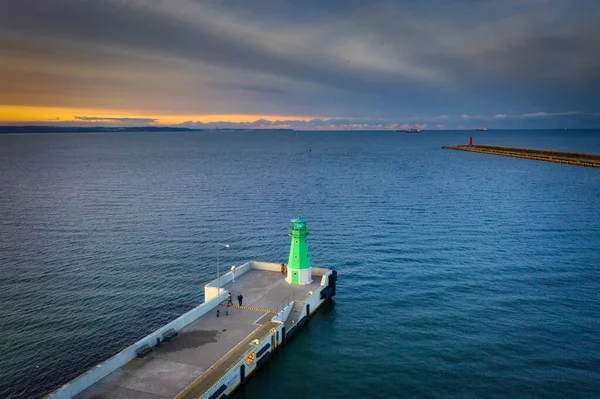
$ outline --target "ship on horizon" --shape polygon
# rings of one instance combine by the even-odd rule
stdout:
[[[415,129],[409,128],[411,129],[397,130],[397,132],[414,133],[421,133],[421,129]]]

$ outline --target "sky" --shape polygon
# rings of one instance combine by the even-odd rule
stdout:
[[[161,125],[203,128],[288,128],[316,130],[421,128],[426,129],[501,128],[600,128],[600,4],[598,0],[302,0],[0,0],[0,125],[25,125],[130,126]]]

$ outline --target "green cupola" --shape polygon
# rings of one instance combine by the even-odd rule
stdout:
[[[286,281],[291,284],[300,285],[310,284],[312,280],[311,266],[307,240],[309,233],[306,227],[306,219],[300,217],[291,220],[291,227],[289,233],[291,237],[290,253],[289,256]]]

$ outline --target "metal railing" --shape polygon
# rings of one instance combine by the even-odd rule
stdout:
[[[291,293],[293,294],[289,295],[284,299],[277,304],[272,310],[272,312],[276,315],[277,315],[281,312],[291,303],[295,301],[295,293]]]
[[[295,301],[295,293],[292,293],[285,298],[276,305],[271,311],[276,317],[281,312],[288,306]],[[203,398],[209,392],[221,384],[224,379],[235,369],[238,367],[239,363],[236,362],[235,364],[228,368],[221,379],[212,385],[203,395]],[[256,345],[252,348],[247,350],[241,358],[242,360],[247,358],[259,347],[263,345],[265,341],[270,340],[273,333],[272,329],[271,331],[267,336],[260,340],[258,345]],[[282,318],[282,324],[284,321],[282,316]],[[242,344],[240,343],[238,346]]]
[[[200,398],[204,398],[209,392],[213,391],[216,387],[221,385],[227,376],[234,370],[238,368],[239,364],[237,361],[233,366],[229,367],[223,375],[220,380],[213,384]],[[252,348],[247,350],[244,354],[240,359],[243,361],[243,359],[247,359],[252,353],[256,351],[256,348],[261,347],[266,341],[271,339],[272,334],[270,334],[259,341],[258,345],[256,345]]]
[[[290,304],[295,301],[295,293],[292,293],[285,298],[276,305],[271,311],[273,313],[277,316],[281,312]],[[206,394],[222,383],[222,382],[232,371],[238,367],[239,363],[236,362],[233,366],[229,367],[223,375],[220,380],[215,383],[204,393],[202,397],[206,396]],[[247,359],[249,355],[253,352],[259,347],[263,345],[265,341],[270,340],[272,335],[272,332],[258,342],[259,344],[250,349],[248,349],[240,359]],[[240,343],[238,346],[242,344]]]

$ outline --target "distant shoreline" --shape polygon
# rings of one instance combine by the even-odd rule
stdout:
[[[0,126],[0,134],[21,133],[94,133],[117,132],[188,132],[211,131],[294,131],[294,129],[242,129],[238,128],[226,129],[202,129],[171,127],[157,127],[153,126],[139,127],[105,127],[101,126],[93,127],[63,126]]]
[[[292,131],[295,129],[242,129],[238,128],[226,129],[202,129],[171,127],[158,127],[154,126],[138,127],[105,127],[101,126],[93,127],[61,126],[0,126],[0,134],[21,133],[93,133],[116,132],[184,132],[207,131]]]
[[[370,129],[330,130],[326,130],[279,128],[198,128],[143,126],[137,127],[111,127],[97,126],[93,127],[71,126],[0,126],[0,134],[10,134],[33,133],[43,134],[48,133],[108,133],[131,132],[204,132],[237,131],[290,132],[303,131],[338,132],[342,131],[346,132],[373,131],[392,132],[397,133],[396,129]],[[420,130],[423,132],[431,132],[456,131],[481,133],[485,134],[494,131],[599,131],[600,128],[568,128],[544,129],[540,128],[520,129],[489,129],[486,131],[481,131],[474,128],[470,129],[430,129]]]

